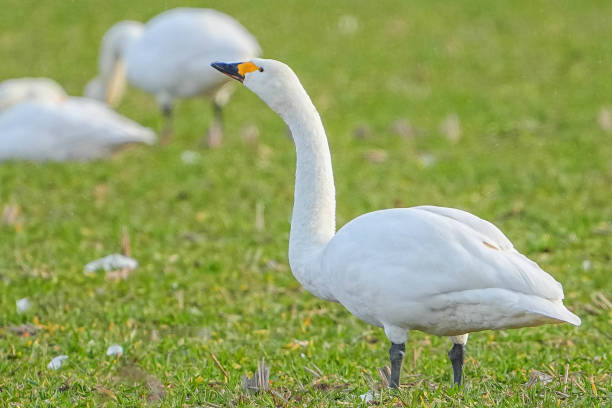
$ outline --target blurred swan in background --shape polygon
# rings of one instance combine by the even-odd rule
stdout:
[[[213,63],[216,69],[242,82],[284,120],[290,128],[296,146],[297,162],[294,204],[289,242],[289,261],[294,276],[309,291],[322,299],[339,302],[363,321],[382,328],[391,342],[390,354],[391,370],[388,381],[389,387],[398,387],[401,367],[409,331],[418,330],[441,336],[449,336],[454,345],[449,353],[456,385],[461,384],[465,347],[469,333],[483,330],[513,328],[565,322],[580,326],[580,318],[568,310],[562,303],[564,296],[561,284],[532,261],[517,251],[505,235],[491,223],[459,209],[430,206],[388,209],[368,213],[355,218],[336,232],[335,224],[336,206],[332,164],[326,134],[319,115],[296,75],[287,65],[273,60],[255,59],[244,63]]]
[[[60,85],[52,80],[44,78],[22,78],[8,80],[0,83],[0,160],[21,159],[38,161],[51,160],[57,161],[76,160],[87,160],[105,157],[124,145],[135,143],[153,144],[157,137],[152,130],[118,114],[102,102],[80,97],[69,97]]]
[[[134,21],[122,21],[115,24],[107,31],[102,40],[99,61],[99,75],[86,85],[85,96],[105,101],[112,106],[118,103],[124,91],[126,82],[155,96],[166,119],[162,137],[167,141],[172,131],[172,113],[175,99],[199,96],[212,96],[214,117],[208,130],[207,142],[210,147],[219,146],[222,138],[222,108],[228,101],[234,88],[227,78],[211,68],[210,64],[217,60],[243,60],[258,56],[261,52],[258,42],[243,26],[230,16],[212,9],[178,8],[163,12],[144,24]]]

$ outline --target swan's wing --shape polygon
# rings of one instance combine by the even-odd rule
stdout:
[[[324,261],[332,274],[337,270],[343,275],[340,280],[351,279],[351,275],[372,283],[369,275],[389,281],[389,286],[393,291],[397,287],[414,298],[478,289],[499,288],[553,300],[563,300],[562,286],[534,262],[516,251],[508,239],[493,225],[473,215],[454,209],[434,207],[416,207],[405,209],[391,209],[366,214],[345,225],[330,242],[324,256]]]
[[[65,116],[69,118],[80,126],[83,126],[86,121],[90,128],[90,132],[95,137],[110,144],[140,143],[153,144],[156,142],[156,135],[152,129],[143,126],[133,120],[121,115],[104,103],[93,99],[78,97],[71,97],[61,106]]]
[[[212,90],[226,81],[225,77],[210,67],[211,63],[218,60],[239,61],[257,57],[260,53],[260,47],[254,37],[241,25],[231,17],[215,10],[186,8],[180,8],[167,11],[155,17],[146,24],[146,29],[134,45],[130,47],[126,56],[128,75],[130,82],[152,93],[168,92],[176,96],[189,96]]]
[[[32,101],[21,103],[0,114],[0,160],[13,159],[44,160],[84,160],[103,157],[122,145],[135,142],[152,143],[155,139],[155,135],[152,131],[116,114],[102,103],[81,98],[70,98],[67,102],[56,104]]]
[[[430,212],[447,220],[438,220],[447,228],[453,230],[464,239],[466,250],[474,245],[482,251],[473,251],[485,265],[493,266],[498,272],[499,283],[510,285],[525,294],[538,296],[551,300],[562,300],[564,296],[561,284],[530,259],[518,252],[510,241],[495,225],[472,214],[458,209],[432,206],[421,206],[413,209]]]
[[[433,206],[421,206],[413,208],[434,213],[435,214],[452,219],[463,224],[476,232],[487,238],[486,244],[494,247],[499,250],[509,250],[513,248],[513,245],[507,237],[495,225],[468,212],[459,209]]]
[[[554,321],[565,321],[579,325],[581,320],[562,305],[563,293],[561,285],[535,263],[516,251],[498,229],[477,217],[450,209],[418,208],[384,210],[366,214],[355,219],[340,229],[324,250],[322,257],[322,273],[333,297],[362,319],[376,325],[392,324],[401,327],[416,328],[438,334],[455,335],[472,331],[536,325]]]

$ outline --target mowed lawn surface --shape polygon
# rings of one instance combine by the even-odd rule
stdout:
[[[266,57],[283,60],[293,67],[321,113],[330,141],[336,179],[339,227],[361,213],[388,207],[430,204],[462,208],[497,224],[516,246],[564,284],[567,306],[584,320],[580,328],[564,325],[472,334],[468,346],[463,389],[451,387],[450,341],[413,331],[408,342],[400,392],[376,394],[372,404],[383,406],[609,406],[611,395],[611,300],[612,196],[612,1],[517,1],[505,3],[478,1],[223,1],[180,3],[213,7],[233,15],[259,39]],[[207,100],[180,101],[176,110],[176,133],[171,145],[128,149],[106,161],[64,164],[0,163],[0,405],[12,407],[83,406],[359,406],[372,381],[379,385],[378,368],[388,364],[388,343],[382,330],[363,324],[339,305],[319,300],[302,289],[289,272],[287,254],[296,154],[281,120],[247,89],[239,88],[225,111],[226,137],[221,149],[205,150],[201,142],[213,112]],[[0,79],[38,75],[54,78],[77,96],[96,71],[99,40],[107,28],[120,19],[145,20],[179,3],[174,1],[39,1],[3,0],[0,16]],[[93,259],[121,251],[122,238],[129,237],[132,255],[141,265],[124,279],[101,272],[86,277],[82,267]],[[130,88],[118,111],[158,131],[163,126],[154,98]],[[271,392],[249,396],[241,386],[241,376],[254,373],[261,358],[270,366]],[[61,353],[70,357],[58,371],[46,368],[50,360]],[[118,342],[125,350],[120,358],[106,356],[107,347]],[[32,308],[18,315],[15,301],[28,296]],[[534,370],[553,379],[526,386]],[[15,333],[27,323],[32,333]]]

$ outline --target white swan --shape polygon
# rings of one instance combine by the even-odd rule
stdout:
[[[457,209],[429,206],[383,210],[361,215],[335,233],[335,192],[330,154],[324,129],[318,113],[293,71],[287,65],[273,60],[256,59],[245,63],[214,63],[213,67],[242,82],[273,109],[290,126],[297,152],[297,164],[294,205],[289,244],[289,260],[293,274],[304,287],[320,298],[341,303],[352,313],[366,322],[383,328],[392,344],[390,350],[391,372],[389,386],[398,387],[400,370],[409,330],[419,330],[437,335],[449,336],[454,344],[449,354],[452,363],[455,383],[461,384],[464,349],[469,333],[489,329],[501,329],[564,322],[580,325],[580,319],[562,305],[563,293],[561,285],[535,263],[518,252],[500,230],[492,224],[469,213]]]
[[[134,143],[154,144],[156,137],[152,130],[118,114],[102,102],[84,98],[68,97],[60,85],[53,81],[45,78],[22,78],[0,82],[0,161],[14,159],[63,161],[68,160],[86,160],[104,157],[124,145]]]
[[[105,101],[112,105],[117,104],[124,90],[126,77],[129,83],[155,96],[166,118],[164,133],[167,138],[171,132],[171,117],[175,99],[203,95],[212,96],[214,119],[208,131],[208,145],[215,146],[221,142],[222,129],[221,110],[230,98],[233,87],[224,77],[210,67],[210,63],[217,60],[243,60],[258,56],[261,50],[254,37],[232,17],[213,9],[178,8],[163,12],[144,24],[134,21],[122,21],[111,27],[103,37],[99,63],[99,75],[88,84],[85,91],[86,96]]]

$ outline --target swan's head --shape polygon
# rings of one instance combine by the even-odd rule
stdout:
[[[253,59],[249,61],[233,63],[215,62],[211,66],[226,75],[241,82],[248,88],[257,95],[273,110],[285,119],[287,115],[293,110],[303,108],[299,104],[304,101],[311,102],[296,75],[289,66],[279,61],[267,59]]]

